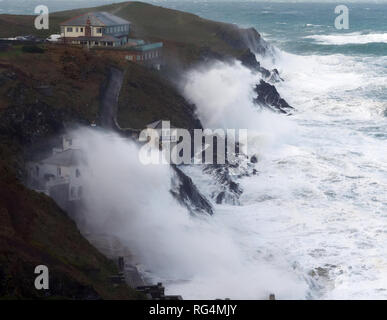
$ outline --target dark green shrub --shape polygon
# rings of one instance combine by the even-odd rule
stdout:
[[[42,48],[35,45],[26,45],[22,47],[22,51],[28,53],[44,53],[45,50]]]

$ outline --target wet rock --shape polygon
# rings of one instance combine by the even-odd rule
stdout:
[[[217,183],[217,187],[215,191],[213,191],[211,197],[215,200],[217,204],[227,203],[233,205],[239,205],[239,199],[243,192],[242,188],[233,179],[230,173],[231,166],[226,164],[224,165],[214,164],[204,166],[203,172],[211,175],[216,182]]]
[[[248,48],[239,58],[239,59],[242,63],[242,65],[254,71],[261,73],[262,77],[267,79],[271,77],[271,72],[261,66],[259,60],[258,62],[256,58],[254,53],[249,49]]]
[[[253,100],[257,104],[266,107],[268,107],[274,111],[281,113],[288,114],[291,110],[295,109],[289,105],[280,95],[274,85],[268,83],[263,80],[261,80],[259,84],[255,87],[254,91],[259,95]]]
[[[280,77],[279,71],[276,69],[272,69],[271,71],[261,66],[260,62],[257,59],[254,53],[249,49],[248,48],[239,58],[239,59],[242,63],[242,65],[254,71],[259,72],[262,76],[263,79],[272,84],[277,83],[284,80]]]
[[[267,81],[271,83],[277,83],[281,81],[285,81],[280,77],[279,71],[275,68],[276,69],[272,69],[270,73],[270,77],[268,77]]]
[[[173,165],[172,165],[175,175],[172,180],[172,187],[171,192],[174,197],[192,213],[190,214],[205,213],[213,216],[213,209],[211,203],[202,195],[193,182],[191,178],[184,174],[180,169]]]

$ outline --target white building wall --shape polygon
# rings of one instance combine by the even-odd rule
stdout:
[[[85,27],[81,26],[63,26],[61,32],[61,36],[64,37],[74,37],[85,36]],[[72,31],[69,31],[70,30]]]
[[[102,37],[103,33],[103,27],[92,27],[91,33],[92,37]],[[98,31],[100,30],[101,32],[99,33]]]
[[[69,189],[70,187],[70,200],[79,200],[82,196],[83,192],[82,185],[82,174],[81,170],[77,167],[70,167],[69,170],[69,178],[70,184]],[[80,174],[81,175],[77,176],[77,169]]]

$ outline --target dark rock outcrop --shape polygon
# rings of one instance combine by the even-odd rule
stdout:
[[[213,215],[213,210],[212,206],[208,200],[202,195],[193,182],[191,178],[184,174],[183,171],[178,168],[174,165],[171,165],[176,175],[172,180],[172,187],[171,192],[174,197],[179,201],[179,203],[187,207],[191,214],[204,213],[211,215]]]
[[[261,73],[264,78],[268,78],[271,76],[271,72],[265,68],[261,67],[260,63],[256,58],[254,54],[252,53],[250,49],[248,49],[241,55],[239,59],[245,67],[258,72]]]
[[[261,80],[259,84],[255,86],[255,91],[258,95],[254,100],[255,103],[260,105],[269,107],[273,110],[281,113],[288,114],[294,108],[289,105],[280,95],[274,85],[268,83],[263,80]]]
[[[261,55],[265,55],[268,51],[269,49],[269,45],[254,28],[250,28],[246,29],[242,29],[241,33],[241,37],[249,49],[253,52]]]
[[[257,60],[255,54],[249,49],[248,48],[239,58],[239,59],[245,67],[246,67],[254,71],[261,73],[262,77],[267,81],[271,83],[274,83],[279,82],[284,80],[280,77],[279,71],[276,68],[270,71],[267,69],[261,66],[260,62]]]
[[[258,159],[256,155],[254,155],[250,158],[250,162],[254,164],[258,162]]]
[[[284,81],[281,77],[279,73],[278,69],[274,68],[276,69],[272,69],[270,73],[270,77],[267,80],[268,82],[272,83],[281,82],[279,81]]]

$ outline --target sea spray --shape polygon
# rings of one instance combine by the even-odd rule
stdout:
[[[248,129],[248,150],[249,156],[258,152],[264,155],[268,149],[275,148],[277,144],[281,144],[292,138],[292,135],[297,129],[296,125],[291,121],[285,117],[264,109],[261,110],[253,101],[255,97],[254,89],[255,85],[259,83],[261,77],[244,66],[239,62],[236,61],[232,63],[216,62],[205,68],[196,68],[189,71],[185,76],[185,83],[183,93],[186,98],[194,103],[197,109],[197,114],[204,126],[209,128],[240,129]]]
[[[138,158],[138,147],[133,143],[113,133],[81,128],[72,133],[86,155],[86,164],[81,169],[84,188],[84,199],[86,210],[85,218],[90,232],[97,233],[110,234],[120,239],[123,245],[127,246],[151,277],[156,281],[160,280],[166,283],[168,293],[182,294],[186,298],[214,298],[221,297],[258,299],[267,297],[270,292],[275,292],[279,298],[304,298],[306,289],[289,270],[274,267],[262,260],[254,258],[254,250],[248,252],[240,246],[238,236],[234,231],[232,226],[223,223],[221,216],[194,218],[182,207],[177,202],[170,193],[171,180],[171,169],[165,165],[143,165]]]

